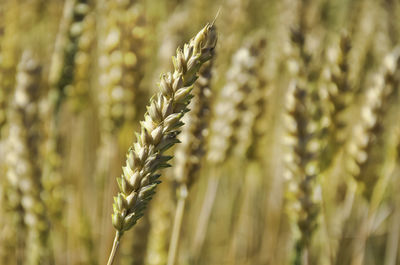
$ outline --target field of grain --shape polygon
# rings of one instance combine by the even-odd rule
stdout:
[[[400,0],[27,0],[0,0],[0,265],[322,265],[400,265]]]

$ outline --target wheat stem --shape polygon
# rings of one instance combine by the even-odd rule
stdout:
[[[209,179],[206,191],[204,198],[205,198],[200,212],[199,219],[195,233],[193,246],[192,250],[193,260],[196,261],[199,259],[204,243],[208,226],[209,221],[215,200],[220,180],[220,174],[212,174]]]
[[[116,231],[115,236],[113,243],[112,249],[108,260],[107,265],[112,265],[114,261],[116,253],[118,249],[120,242],[121,235],[122,235],[120,231]]]
[[[175,263],[176,257],[178,250],[179,241],[182,221],[183,220],[185,205],[187,197],[188,191],[186,185],[182,185],[179,190],[179,199],[178,199],[176,211],[174,220],[174,224],[171,237],[169,250],[168,253],[168,260],[167,265],[174,265]]]

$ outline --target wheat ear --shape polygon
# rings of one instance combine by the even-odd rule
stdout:
[[[359,184],[359,186],[363,191],[364,196],[370,201],[375,185],[379,178],[379,173],[376,172],[375,164],[370,161],[379,161],[379,157],[373,156],[376,148],[381,148],[383,139],[383,119],[387,110],[388,103],[390,99],[390,96],[394,94],[400,82],[399,76],[400,68],[400,49],[397,49],[387,55],[381,69],[373,77],[371,86],[367,91],[365,104],[361,110],[361,123],[356,126],[354,130],[354,141],[349,142],[347,153],[351,159],[348,163],[347,170]]]
[[[322,108],[320,104],[319,86],[311,78],[311,58],[304,51],[304,41],[298,42],[295,41],[299,36],[292,35],[292,39],[295,45],[297,55],[293,58],[295,67],[297,71],[289,85],[289,89],[286,100],[286,122],[288,137],[288,144],[289,152],[287,158],[287,168],[288,190],[286,194],[288,196],[289,208],[296,205],[298,209],[289,209],[288,213],[290,218],[292,218],[295,225],[294,231],[298,232],[295,244],[295,255],[293,260],[293,264],[301,264],[303,260],[307,260],[310,246],[313,234],[317,226],[317,220],[319,212],[319,204],[316,197],[317,184],[317,178],[320,173],[320,164],[321,136],[323,125],[321,121]]]
[[[329,126],[326,130],[326,145],[321,154],[321,171],[326,170],[331,165],[334,158],[337,153],[343,145],[345,141],[345,129],[347,125],[343,118],[343,114],[348,108],[354,93],[352,85],[349,78],[349,70],[350,66],[349,61],[349,56],[351,49],[351,40],[348,34],[344,33],[341,36],[338,46],[338,54],[336,57],[331,59],[335,60],[329,70],[329,76],[327,81],[328,109],[326,117],[329,122]]]
[[[160,175],[155,173],[160,169],[169,166],[168,161],[173,157],[163,155],[164,152],[178,142],[177,137],[183,124],[181,119],[188,110],[187,106],[190,102],[192,86],[196,80],[199,69],[203,63],[211,59],[217,38],[214,24],[208,24],[182,49],[178,49],[177,54],[174,58],[174,73],[163,74],[159,86],[160,92],[152,98],[143,122],[141,122],[141,134],[137,136],[137,140],[129,150],[127,154],[126,166],[123,167],[123,175],[117,179],[120,191],[114,199],[112,221],[116,233],[112,250],[109,258],[108,265],[112,264],[122,235],[133,226],[142,215],[157,186]]]
[[[250,93],[257,89],[256,74],[262,58],[259,53],[258,43],[247,42],[233,55],[232,64],[227,72],[227,82],[220,92],[218,100],[214,106],[213,111],[213,118],[210,125],[211,134],[208,143],[207,161],[211,166],[213,171],[208,181],[207,187],[194,238],[192,251],[194,260],[198,259],[205,240],[205,236],[219,183],[220,174],[219,169],[231,156],[235,147],[239,140],[239,130],[243,125],[244,114],[248,109],[247,100]]]
[[[296,212],[294,217],[297,226],[300,231],[300,236],[297,240],[296,245],[296,254],[294,264],[301,264],[300,260],[308,249],[310,244],[313,232],[315,230],[318,211],[319,211],[317,203],[314,201],[315,183],[318,172],[315,163],[316,145],[312,143],[316,128],[311,119],[309,109],[306,107],[313,104],[310,101],[309,90],[295,81],[290,85],[287,101],[288,134],[292,137],[293,141],[290,147],[293,154],[291,161],[288,165],[289,171],[288,176],[292,183],[292,187],[296,190],[290,190],[294,196],[293,200],[299,203],[299,211]]]
[[[47,125],[47,137],[45,145],[45,156],[42,179],[44,191],[42,197],[45,202],[50,218],[52,222],[59,221],[63,214],[64,195],[63,191],[61,169],[61,153],[59,129],[59,119],[60,109],[67,92],[70,88],[75,76],[76,56],[82,32],[84,20],[89,11],[89,6],[86,0],[67,0],[64,6],[63,13],[54,49],[48,80],[50,87],[48,98],[47,115],[48,124]]]
[[[71,0],[65,2],[64,12],[56,42],[56,45],[52,60],[49,76],[49,83],[52,88],[51,94],[52,106],[54,113],[57,115],[62,104],[65,98],[68,86],[70,86],[74,79],[75,71],[75,57],[78,50],[79,40],[82,34],[82,22],[89,11],[89,7],[86,0]]]
[[[364,260],[367,241],[371,231],[379,206],[382,201],[387,184],[388,172],[384,169],[382,155],[382,147],[385,145],[384,132],[385,127],[384,118],[387,112],[391,96],[396,93],[400,81],[399,77],[400,69],[400,49],[396,48],[395,50],[387,54],[379,71],[373,75],[372,86],[368,89],[366,97],[366,102],[361,111],[361,123],[356,127],[355,134],[357,141],[353,141],[349,149],[353,159],[353,167],[351,173],[358,182],[357,189],[361,190],[363,195],[369,204],[368,212],[366,217],[360,225],[356,235],[356,243],[359,249],[353,252],[351,258],[351,264],[363,264]]]
[[[143,53],[144,39],[144,20],[141,14],[141,7],[139,3],[132,4],[128,1],[109,1],[108,6],[109,11],[106,15],[106,19],[107,23],[104,29],[106,33],[101,48],[101,56],[100,61],[101,69],[100,82],[102,86],[102,92],[99,99],[101,104],[100,113],[103,118],[103,129],[107,132],[113,132],[118,131],[125,122],[132,122],[135,117],[135,99],[141,81],[143,77],[143,62],[144,57]]]
[[[33,58],[31,52],[24,52],[18,67],[17,83],[15,91],[14,106],[12,114],[14,120],[20,123],[19,125],[10,127],[10,135],[20,136],[18,146],[23,149],[18,153],[21,157],[21,161],[26,161],[26,164],[18,164],[19,168],[13,176],[17,178],[17,182],[22,195],[21,204],[24,211],[24,220],[28,231],[27,244],[27,264],[45,264],[49,261],[48,228],[49,225],[46,214],[46,207],[40,195],[43,189],[41,181],[41,171],[36,158],[39,153],[39,138],[40,134],[39,109],[38,103],[39,97],[39,86],[41,74],[41,68]]]
[[[72,83],[66,87],[65,92],[71,105],[73,111],[78,112],[85,108],[87,104],[90,91],[89,92],[91,71],[93,65],[91,59],[92,47],[94,43],[95,36],[94,32],[95,26],[95,19],[93,10],[88,10],[84,18],[81,22],[75,23],[75,31],[80,32],[80,36],[77,42],[77,51],[74,57],[74,63],[75,67],[74,74],[74,79]],[[80,4],[80,9],[91,9],[91,7],[87,4]]]
[[[210,85],[211,81],[212,59],[204,64],[200,72],[199,78],[193,90],[194,99],[189,106],[191,110],[184,120],[185,124],[180,139],[183,143],[176,149],[176,164],[175,179],[178,183],[177,194],[178,199],[174,222],[168,255],[168,265],[174,265],[178,250],[181,226],[183,218],[185,205],[189,190],[198,175],[204,151],[206,130],[207,130],[210,111],[210,102],[211,94]]]

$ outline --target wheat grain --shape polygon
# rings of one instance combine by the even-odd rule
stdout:
[[[177,49],[177,56],[173,59],[175,71],[162,76],[159,86],[160,92],[151,99],[145,118],[141,125],[141,134],[137,136],[137,140],[127,154],[126,165],[123,169],[123,175],[118,180],[120,191],[114,199],[112,220],[116,233],[113,249],[108,264],[112,264],[119,241],[123,233],[131,228],[143,214],[148,202],[151,198],[158,183],[159,174],[155,174],[157,170],[169,166],[168,162],[172,157],[162,154],[177,142],[177,136],[182,125],[181,119],[188,110],[186,106],[190,103],[192,86],[197,78],[197,73],[202,64],[212,57],[212,52],[216,44],[216,34],[214,26],[208,24],[181,50]]]

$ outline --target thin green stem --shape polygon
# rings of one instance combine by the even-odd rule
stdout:
[[[108,265],[112,265],[114,261],[117,250],[119,246],[120,240],[120,239],[122,235],[120,232],[121,231],[116,231],[116,232],[112,248],[107,264]]]
[[[187,187],[186,185],[182,185],[179,190],[179,194],[178,195],[179,197],[175,214],[174,223],[171,237],[169,250],[168,253],[168,260],[167,265],[174,265],[175,263],[176,257],[178,250],[180,234],[181,228],[184,212],[187,195],[188,191],[187,192]]]

